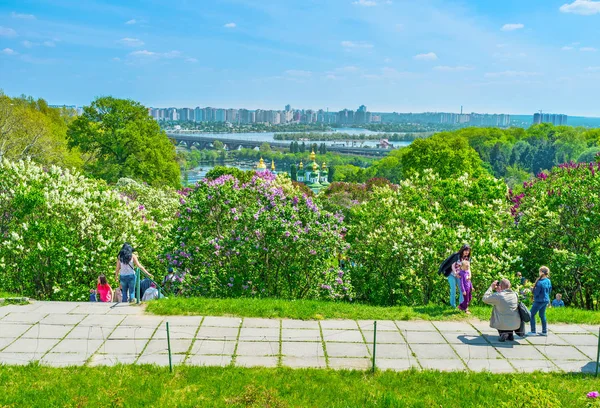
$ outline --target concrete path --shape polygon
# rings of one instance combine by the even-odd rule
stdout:
[[[169,322],[173,363],[189,365],[291,367],[311,367],[341,369],[367,369],[371,367],[373,332],[373,321],[334,320],[310,321],[278,319],[184,316],[165,317],[145,315],[143,307],[137,305],[63,302],[38,302],[24,306],[13,305],[0,307],[0,364],[26,364],[33,361],[52,366],[84,365],[147,364],[168,365],[166,322]],[[487,322],[378,321],[377,330],[376,364],[379,369],[403,370],[410,369],[463,370],[501,372],[538,371],[594,372],[598,340],[596,326],[566,325],[550,325],[550,336],[522,339],[517,342],[498,343],[496,332],[488,327]]]

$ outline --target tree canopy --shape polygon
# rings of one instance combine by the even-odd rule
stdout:
[[[99,97],[89,106],[84,107],[84,113],[73,121],[69,127],[67,134],[70,147],[76,147],[91,156],[83,168],[92,176],[104,179],[109,182],[115,182],[123,177],[131,178],[154,185],[166,185],[175,187],[180,185],[180,169],[176,160],[175,146],[170,142],[165,132],[161,130],[159,124],[150,117],[146,107],[132,100],[109,97]]]

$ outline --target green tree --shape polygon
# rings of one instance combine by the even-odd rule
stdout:
[[[291,180],[295,182],[297,181],[297,169],[295,164],[292,164],[290,167],[290,172]]]
[[[224,147],[224,146],[223,142],[219,141],[220,140],[215,140],[213,143],[213,145],[214,149],[218,150],[222,150]]]
[[[335,167],[331,166],[330,166],[328,170],[328,182],[331,183],[334,181],[335,169]]]
[[[271,148],[269,143],[265,142],[263,142],[260,146],[259,148],[260,152],[266,153],[271,151]]]
[[[306,145],[303,141],[299,148],[299,152],[301,153],[305,153],[306,151]]]
[[[110,182],[115,182],[121,178],[128,177],[154,185],[166,185],[176,187],[180,185],[180,169],[176,159],[175,147],[169,140],[165,132],[160,130],[159,124],[148,115],[147,108],[135,101],[110,97],[99,97],[89,106],[84,107],[84,113],[70,124],[67,134],[70,147],[76,147],[91,157],[84,167],[87,173]]]

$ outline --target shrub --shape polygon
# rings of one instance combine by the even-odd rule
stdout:
[[[174,231],[176,246],[165,258],[172,266],[190,272],[188,294],[218,297],[240,297],[327,298],[339,299],[351,297],[350,279],[343,272],[337,269],[337,256],[344,251],[342,217],[323,211],[307,196],[300,193],[284,175],[276,177],[270,172],[255,173],[250,182],[244,183],[230,175],[224,175],[214,180],[203,180],[182,202],[182,208]]]
[[[357,299],[384,305],[441,303],[447,299],[448,286],[437,273],[438,267],[445,258],[466,242],[472,246],[474,255],[473,269],[474,299],[478,298],[487,288],[493,278],[509,273],[511,266],[510,257],[505,250],[508,244],[503,231],[512,223],[506,198],[507,189],[503,182],[486,176],[474,181],[466,176],[454,179],[441,179],[429,170],[423,176],[418,175],[399,184],[396,192],[387,186],[377,189],[367,202],[352,209],[347,239],[351,246],[349,257],[355,265],[351,270]]]
[[[147,212],[134,201],[127,202],[118,193],[101,181],[90,180],[78,174],[55,167],[44,169],[30,162],[15,163],[4,161],[0,163],[0,218],[0,288],[34,298],[58,300],[82,300],[86,299],[99,274],[104,273],[110,278],[114,269],[116,254],[124,241],[129,241],[138,249],[142,260],[155,259],[158,248],[155,224],[151,219],[147,219]]]
[[[540,173],[534,181],[524,183],[524,192],[513,197],[514,206],[512,210],[518,225],[513,239],[520,244],[518,254],[522,260],[522,274],[530,279],[535,279],[540,265],[547,265],[550,269],[554,291],[563,293],[565,300],[579,307],[594,308],[600,298],[600,239],[597,228],[600,224],[600,169],[600,163],[579,164],[569,163],[556,167],[548,173]]]

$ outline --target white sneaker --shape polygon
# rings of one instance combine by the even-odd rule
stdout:
[[[536,335],[540,336],[547,337],[547,333],[545,333],[541,332],[543,333],[539,333]]]
[[[531,332],[531,331],[525,334],[527,335],[524,336],[537,336],[537,333],[535,332]]]

